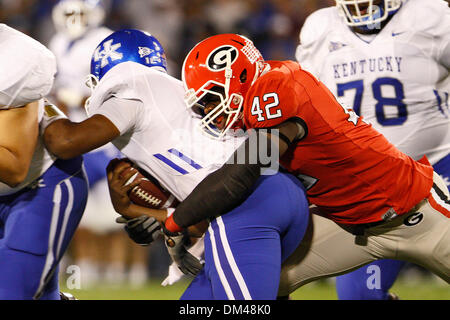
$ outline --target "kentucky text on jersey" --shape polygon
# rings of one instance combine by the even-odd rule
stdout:
[[[358,75],[366,73],[383,72],[387,72],[400,73],[401,69],[402,57],[396,56],[386,56],[382,57],[366,58],[363,59],[355,60],[333,65],[333,71],[335,80],[336,79],[346,78],[351,76]]]

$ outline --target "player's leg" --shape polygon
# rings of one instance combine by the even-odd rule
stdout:
[[[212,284],[210,279],[207,274],[209,273],[209,269],[207,265],[200,271],[200,272],[192,281],[180,298],[180,300],[213,300],[214,298],[212,290]]]
[[[54,205],[52,215],[52,222],[50,232],[48,239],[49,249],[52,248],[53,252],[46,251],[46,261],[39,285],[34,297],[39,299],[40,291],[44,293],[55,272],[62,257],[72,239],[81,219],[87,202],[88,184],[84,170],[82,157],[78,157],[70,160],[57,160],[54,164],[44,175],[44,180],[47,180],[49,185],[55,185],[55,191],[53,201]],[[58,185],[60,194],[60,201],[59,206],[55,201],[55,196],[58,192]],[[60,211],[59,215],[55,213],[58,206]],[[52,227],[56,229],[53,233]]]
[[[347,231],[329,219],[320,216],[317,208],[311,208],[311,218],[303,239],[299,245],[283,264],[281,273],[280,282],[279,297],[285,297],[300,287],[308,283],[318,279],[340,275],[355,270],[360,267],[382,257],[382,252],[376,252],[367,246],[365,239],[358,237]]]
[[[281,262],[284,262],[295,250],[305,235],[310,220],[309,205],[304,187],[300,181],[295,176],[289,175],[282,175],[282,179],[290,180],[282,183],[286,186],[286,191],[289,196],[291,207],[290,214],[290,219],[287,217],[284,221],[284,226],[282,226],[281,245]]]
[[[76,232],[71,244],[73,254],[74,262],[81,270],[81,288],[88,288],[102,282],[117,284],[125,280],[125,267],[126,261],[122,259],[111,261],[112,256],[118,257],[122,254],[122,257],[126,256],[126,249],[124,240],[120,241],[117,237],[113,237],[116,231],[122,233],[121,227],[111,218],[116,213],[110,201],[105,169],[109,162],[117,152],[114,146],[105,146],[101,148],[83,155],[85,171],[89,182],[89,197],[83,217]]]
[[[446,189],[444,182],[436,175],[434,180],[435,184],[434,189],[438,186],[441,191],[432,191],[433,199],[424,200],[409,213],[396,217],[391,221],[366,230],[364,235],[356,236],[330,220],[322,217],[317,214],[312,214],[312,220],[309,225],[303,240],[294,252],[283,265],[281,276],[279,296],[286,296],[305,284],[318,279],[332,276],[336,276],[352,271],[377,259],[393,259],[411,262],[423,266],[449,283],[450,267],[450,248],[448,244],[450,240],[450,201],[448,197],[442,190]]]
[[[211,221],[205,240],[205,261],[209,269],[205,268],[212,285],[212,291],[215,299],[275,299],[278,291],[281,261],[294,250],[302,239],[309,217],[307,201],[303,189],[296,180],[285,174],[279,174],[272,176],[266,176],[261,178],[253,192],[242,205],[228,213]]]
[[[412,210],[408,213],[394,219],[390,222],[370,229],[368,238],[376,242],[374,245],[390,246],[395,245],[396,251],[396,259],[405,260],[420,265],[439,276],[444,280],[450,283],[450,242],[450,200],[449,193],[443,180],[436,174],[435,174],[430,195]]]
[[[379,260],[381,261],[376,261],[362,268],[347,274],[337,277],[336,284],[337,293],[339,299],[348,300],[376,299],[383,300],[390,298],[389,290],[393,284],[397,276],[401,269],[405,264],[405,262],[397,260]],[[438,173],[445,181],[449,181],[450,175],[450,155],[442,159],[433,166],[436,173]],[[369,284],[371,280],[375,281],[373,284]],[[379,275],[379,281],[375,278]]]
[[[0,299],[32,299],[38,291],[36,298],[45,293],[47,285],[55,273],[56,268],[79,222],[86,202],[87,188],[87,183],[81,169],[81,158],[68,161],[57,161],[41,178],[35,189],[21,191],[10,203],[10,209],[5,221],[5,230],[0,249],[0,253],[3,257],[0,261]]]
[[[397,277],[398,274],[405,263],[404,261],[384,259],[375,261],[357,270],[337,277],[336,280],[336,288],[338,299],[343,300],[387,300],[391,299],[391,295],[389,291]]]
[[[59,266],[57,266],[49,280],[41,297],[40,296],[40,300],[61,300],[61,296],[59,284]]]

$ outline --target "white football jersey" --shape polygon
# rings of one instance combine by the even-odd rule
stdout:
[[[49,49],[55,54],[58,67],[58,73],[55,80],[54,90],[58,99],[66,104],[69,108],[69,117],[75,121],[83,121],[86,117],[84,110],[79,108],[84,98],[90,95],[91,92],[85,84],[86,78],[90,73],[90,61],[95,49],[100,42],[113,32],[105,27],[100,27],[89,30],[82,38],[74,40],[70,39],[63,33],[56,33],[49,43]]]
[[[44,46],[35,40],[18,31],[0,23],[0,62],[2,73],[0,77],[0,109],[7,109],[20,106],[35,101],[39,101],[39,112],[37,121],[41,121],[44,110],[44,100],[41,98],[46,95],[51,89],[56,71],[56,62],[53,54]],[[12,188],[0,182],[0,195],[6,195],[14,193],[32,183],[46,171],[53,163],[55,159],[45,148],[42,137],[39,136],[35,150],[27,176],[24,181],[19,186]]]
[[[7,109],[24,105],[40,99],[46,95],[51,89],[56,71],[56,63],[54,55],[42,44],[28,36],[4,24],[0,24],[0,68],[1,72],[0,83],[0,109]]]
[[[316,76],[330,89],[340,102],[352,108],[361,115],[398,148],[415,159],[420,159],[425,153],[433,164],[450,153],[450,117],[448,95],[448,86],[444,85],[450,72],[444,65],[444,53],[450,43],[450,12],[445,1],[439,0],[405,0],[399,10],[378,34],[370,36],[361,36],[355,33],[345,24],[336,7],[325,8],[317,11],[307,18],[300,34],[300,44],[297,49],[296,57],[301,66]]]
[[[200,120],[185,104],[183,99],[185,92],[182,82],[162,72],[134,62],[124,62],[112,68],[101,80],[94,91],[87,110],[89,115],[102,114],[112,121],[121,132],[121,136],[113,140],[113,144],[127,157],[158,180],[162,185],[180,200],[184,200],[200,181],[210,173],[218,169],[231,155],[238,146],[244,141],[245,137],[236,138],[232,137],[224,141],[213,140],[199,129]],[[108,101],[111,97],[119,98],[120,104],[107,109]]]

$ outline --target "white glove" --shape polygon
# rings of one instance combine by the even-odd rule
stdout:
[[[203,265],[198,258],[193,255],[187,250],[186,246],[189,242],[189,238],[185,235],[181,233],[176,234],[172,233],[163,227],[165,239],[165,242],[168,252],[172,259],[178,267],[184,274],[188,274],[192,276],[196,276],[200,271],[203,267]]]
[[[163,281],[161,284],[163,286],[172,285],[177,282],[181,280],[185,276],[177,266],[174,261],[169,267],[167,276]],[[202,237],[191,247],[187,250],[196,257],[197,257],[200,262],[200,263],[204,263],[204,237]]]
[[[184,277],[184,275],[175,263],[174,261],[169,267],[168,274],[168,275],[163,281],[161,284],[163,286],[172,285],[180,280]]]

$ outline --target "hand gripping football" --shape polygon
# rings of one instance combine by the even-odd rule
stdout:
[[[139,184],[129,191],[129,196],[131,201],[136,204],[142,206],[154,209],[165,209],[170,207],[174,208],[179,202],[172,194],[161,186],[157,180],[135,165],[124,170],[121,174],[122,177],[132,170],[136,170],[136,173],[124,184],[127,185],[136,180],[134,179],[142,178],[142,180]]]

